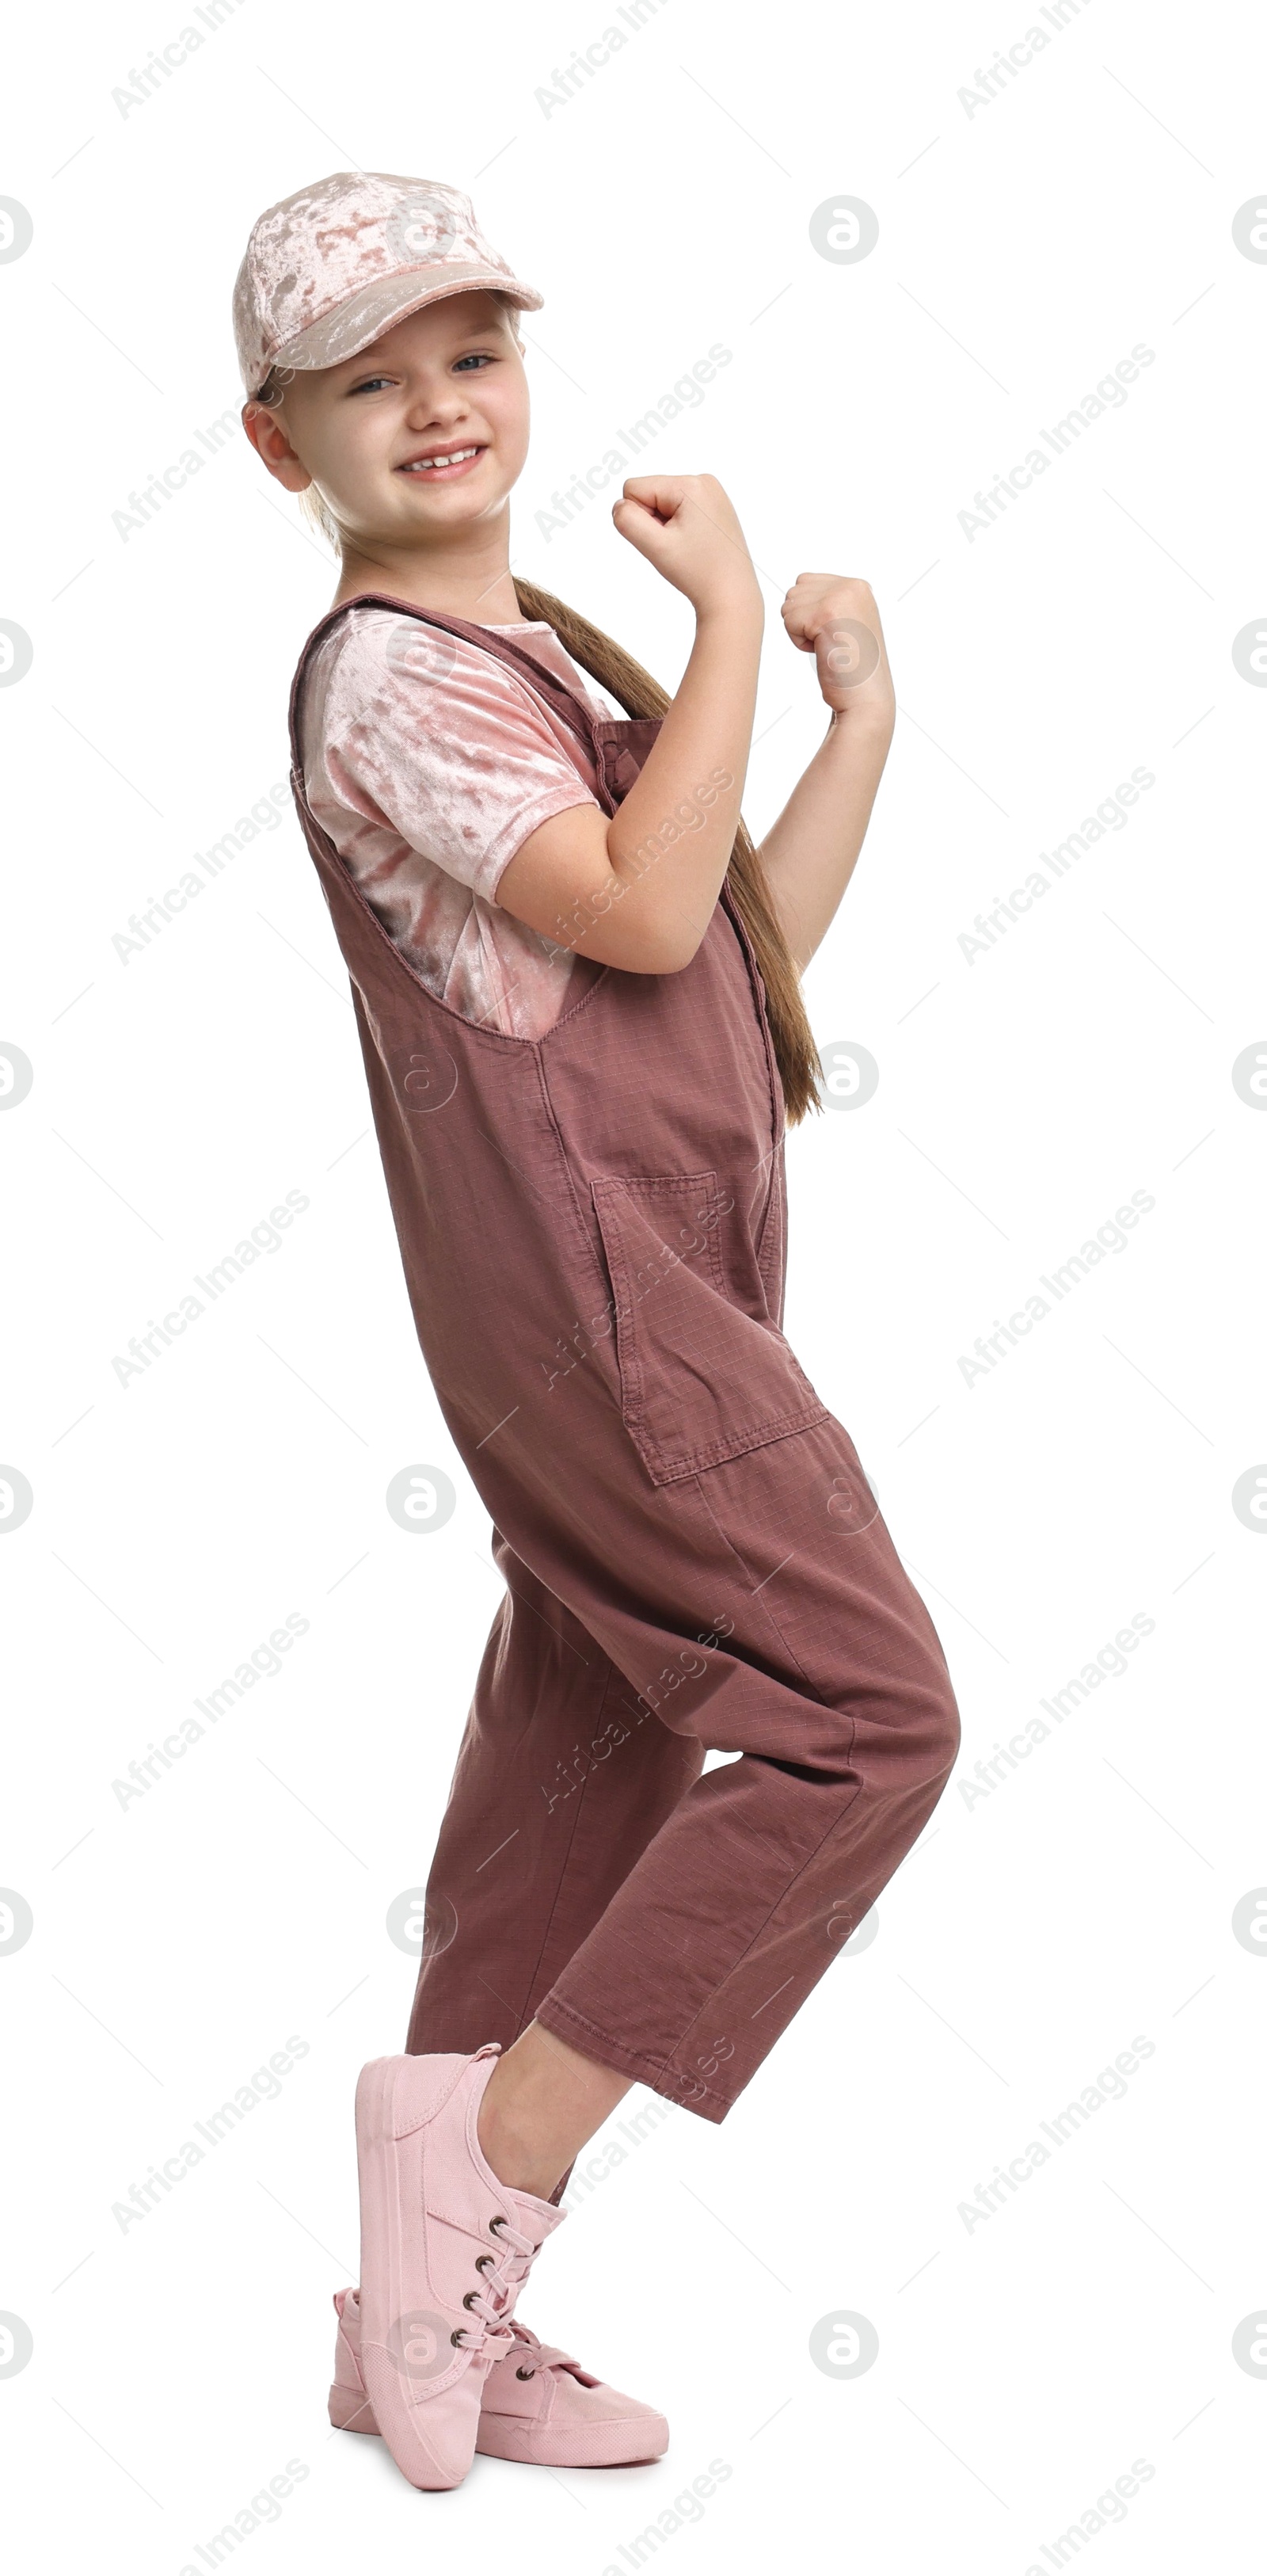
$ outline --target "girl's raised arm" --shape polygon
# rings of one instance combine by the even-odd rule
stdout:
[[[804,971],[832,921],[861,850],[894,729],[896,700],[877,606],[869,584],[859,579],[802,573],[786,596],[781,611],[788,636],[800,650],[816,654],[820,689],[833,717],[827,736],[759,847],[768,887],[796,966]]]
[[[763,618],[759,586],[736,515],[719,482],[703,477],[633,478],[612,511],[618,529],[696,606],[696,638],[685,672],[637,783],[611,819],[589,804],[569,808],[547,821],[522,845],[499,879],[496,902],[555,943],[630,972],[679,972],[695,954],[720,890],[737,827],[751,736]],[[769,889],[795,964],[804,971],[835,915],[862,846],[895,725],[894,690],[876,601],[865,580],[807,573],[799,575],[781,608],[786,631],[799,650],[816,655],[820,688],[833,716],[827,736],[759,848]]]
[[[642,973],[677,972],[690,962],[704,934],[721,888],[738,824],[754,713],[764,611],[759,586],[737,517],[721,485],[711,475],[630,479],[612,512],[618,531],[691,601],[696,611],[696,638],[683,678],[637,781],[612,818],[586,804],[564,810],[531,834],[501,874],[495,901],[545,937],[605,964]]]

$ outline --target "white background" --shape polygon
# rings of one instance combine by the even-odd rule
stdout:
[[[797,2561],[1011,2576],[1083,2556],[1123,2571],[1242,2563],[1267,2384],[1233,2357],[1233,2334],[1267,2294],[1261,2224],[1263,1958],[1231,1916],[1267,1875],[1251,1588],[1267,1557],[1230,1495],[1267,1449],[1261,1376],[1261,1115],[1230,1078],[1267,1026],[1254,758],[1267,702],[1231,653],[1267,606],[1260,553],[1263,266],[1235,247],[1232,218],[1262,185],[1262,37],[1247,8],[1186,18],[1095,0],[973,115],[958,94],[1035,20],[1015,6],[736,14],[673,0],[549,114],[536,93],[609,23],[601,0],[545,10],[243,5],[129,114],[111,96],[185,21],[170,4],[28,16],[11,38],[10,136],[0,188],[31,210],[32,245],[0,271],[8,377],[5,617],[32,638],[31,671],[0,694],[11,826],[1,1035],[34,1065],[31,1093],[0,1120],[10,1245],[2,1456],[30,1479],[34,1509],[4,1540],[11,1772],[0,1878],[33,1908],[32,1937],[0,1962],[9,2089],[0,2306],[31,2329],[32,2359],[0,2384],[12,2563],[175,2576],[237,2515],[247,2570],[431,2565],[436,2546],[600,2576],[714,2459],[730,2470],[698,2520],[659,2526],[675,2574]],[[385,1935],[388,1903],[423,1878],[499,1577],[414,1342],[341,962],[315,875],[290,814],[125,966],[113,935],[286,774],[285,689],[333,569],[238,434],[139,532],[112,517],[239,397],[228,300],[251,220],[302,182],[353,163],[453,182],[546,305],[526,319],[535,437],[513,510],[513,564],[595,617],[672,686],[689,648],[689,610],[615,535],[603,499],[548,542],[533,515],[719,340],[733,362],[655,445],[655,463],[722,477],[766,582],[768,623],[746,818],[764,830],[823,732],[813,665],[785,642],[777,604],[801,569],[864,575],[877,591],[903,709],[859,874],[806,982],[817,1042],[865,1045],[881,1069],[869,1104],[816,1117],[790,1139],[790,1339],[859,1448],[945,1644],[965,1721],[959,1769],[859,1951],[837,1960],[722,2128],[675,2110],[619,2163],[599,2140],[587,2189],[533,2279],[529,2321],[670,2415],[673,2447],[654,2469],[554,2475],[481,2460],[455,2495],[416,2495],[379,2446],[328,2432],[331,2291],[356,2277],[355,2071],[403,2042],[415,1966]],[[121,1386],[111,1360],[292,1189],[311,1201],[286,1236],[140,1378]],[[125,1809],[110,1785],[292,1611],[311,1623],[282,1668]],[[957,515],[1140,342],[1155,354],[1127,395],[971,543]],[[126,2230],[111,2210],[294,2033],[309,2043],[278,2095]],[[958,937],[1140,765],[1156,782],[1032,912],[968,964]],[[969,1385],[957,1363],[1137,1190],[1156,1206],[1017,1348]],[[1076,2136],[975,2226],[960,2208],[1139,2034],[1154,2052]],[[1138,1612],[1156,1623],[1139,1650],[981,1798],[961,1786]],[[444,1467],[460,1499],[442,1532],[410,1537],[385,1512],[388,1478],[417,1460]],[[819,255],[809,219],[841,191],[876,209],[879,244],[857,265]],[[875,2325],[879,2358],[853,2380],[815,2366],[811,2330],[846,2309]],[[1151,2468],[1121,2518],[1058,2541],[1138,2459]],[[267,2528],[247,2508],[291,2460],[307,2470]]]

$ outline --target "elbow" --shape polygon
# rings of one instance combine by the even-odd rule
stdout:
[[[602,962],[634,974],[671,975],[682,972],[697,954],[703,934],[697,922],[688,915],[668,916],[661,914],[637,922],[621,909],[603,927],[603,935],[587,942],[587,953]]]
[[[691,964],[701,944],[700,934],[690,931],[676,938],[669,932],[661,932],[655,964],[648,970],[663,975],[677,975]]]
[[[637,951],[621,961],[629,972],[672,976],[683,971],[693,960],[701,943],[700,935],[688,926],[676,936],[669,926],[661,926],[638,943]]]
[[[614,853],[608,886],[613,900],[604,926],[605,947],[592,943],[590,952],[632,973],[662,975],[680,974],[692,961],[701,945],[707,924],[699,921],[695,904],[684,905],[680,890],[658,875],[651,879],[648,866],[633,868]]]

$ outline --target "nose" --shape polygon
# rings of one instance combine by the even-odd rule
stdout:
[[[449,379],[441,378],[432,382],[420,384],[409,402],[407,413],[408,424],[414,428],[427,428],[434,425],[447,426],[461,418],[468,407],[465,389]]]

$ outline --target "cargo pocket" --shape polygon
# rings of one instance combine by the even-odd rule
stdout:
[[[756,1320],[726,1298],[719,1228],[732,1203],[710,1171],[689,1175],[593,1180],[591,1190],[612,1289],[622,1419],[654,1484],[667,1484],[830,1418],[777,1326]]]

